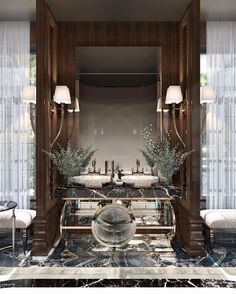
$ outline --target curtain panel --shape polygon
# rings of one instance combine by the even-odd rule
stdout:
[[[206,177],[204,182],[207,198],[207,208],[218,209],[224,208],[231,209],[236,208],[236,116],[236,22],[207,22],[207,79],[208,85],[213,86],[214,92],[216,99],[214,103],[206,104]]]
[[[18,204],[18,208],[30,208],[30,196],[33,192],[32,180],[34,167],[33,161],[34,151],[34,139],[29,116],[28,105],[21,101],[21,94],[23,87],[30,84],[30,22],[0,22],[0,114],[0,200],[15,200]]]

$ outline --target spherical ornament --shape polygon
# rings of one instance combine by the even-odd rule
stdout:
[[[102,208],[95,217],[95,218],[92,222],[92,232],[97,241],[104,246],[111,247],[120,247],[128,243],[132,238],[135,233],[136,229],[136,223],[130,213],[128,209],[123,206],[119,205],[107,205]]]

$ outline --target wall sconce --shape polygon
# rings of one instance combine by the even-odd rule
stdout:
[[[61,105],[61,120],[59,129],[57,134],[55,138],[51,144],[51,149],[60,135],[61,133],[64,121],[64,104],[71,104],[71,98],[69,88],[66,86],[56,86],[55,92],[53,98],[54,102]]]
[[[205,86],[200,87],[200,102],[201,104],[214,102],[215,101],[215,97],[213,89],[211,86],[203,85]]]
[[[71,104],[70,109],[68,106],[67,111],[68,112],[72,114],[73,114],[73,124],[71,130],[70,136],[68,138],[68,142],[70,142],[72,136],[74,131],[75,127],[76,118],[75,113],[80,112],[80,110],[78,98],[75,98],[74,108]]]
[[[80,110],[78,98],[75,98],[75,103],[74,108],[68,108],[67,110],[69,113],[80,112]]]
[[[158,99],[156,112],[166,112],[164,113],[169,112],[169,109],[165,108],[165,105],[163,105],[163,102],[161,97],[159,98]]]
[[[78,98],[75,98],[75,107],[74,112],[80,112],[80,110]]]
[[[175,110],[175,104],[177,104],[183,101],[183,98],[181,88],[179,85],[175,85],[173,86],[169,86],[167,90],[165,104],[172,104],[172,111],[174,127],[176,134],[181,142],[184,148],[185,148],[185,144],[182,139],[177,129],[176,123]]]
[[[21,96],[22,101],[29,104],[30,106],[30,117],[31,125],[34,133],[35,135],[35,116],[36,94],[36,87],[34,86],[25,86],[23,89]]]
[[[162,112],[162,98],[158,98],[157,107],[156,112]]]
[[[164,102],[163,104],[163,100],[161,96],[159,99],[158,97],[157,107],[156,112],[160,113],[159,121],[160,127],[161,138],[162,138],[163,132],[163,113],[165,113],[169,111],[170,110],[166,108]]]
[[[162,102],[162,98],[160,98],[162,97],[158,98],[157,105],[156,113],[157,111],[160,115],[159,119],[160,127],[160,131],[161,137],[162,139],[163,131],[163,111]]]

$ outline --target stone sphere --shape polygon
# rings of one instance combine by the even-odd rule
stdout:
[[[120,247],[128,243],[131,239],[135,233],[136,229],[136,222],[132,217],[128,209],[121,205],[107,205],[102,208],[97,214],[95,218],[92,222],[92,232],[97,241],[101,244],[108,247]]]

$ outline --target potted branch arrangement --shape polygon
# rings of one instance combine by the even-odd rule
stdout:
[[[64,176],[65,179],[67,184],[70,184],[70,179],[72,176],[79,175],[89,163],[93,156],[96,151],[97,150],[91,150],[92,147],[90,146],[86,148],[80,147],[75,149],[71,149],[69,145],[66,149],[65,149],[59,145],[57,146],[59,146],[58,150],[56,150],[49,152],[43,150],[49,157],[50,158],[60,174]]]
[[[160,179],[161,184],[170,185],[173,174],[174,174],[180,169],[183,164],[185,160],[193,151],[185,151],[179,148],[179,145],[172,146],[171,141],[171,137],[170,133],[164,134],[162,136],[159,134],[156,140],[153,135],[152,126],[149,127],[145,127],[143,131],[144,145],[144,150],[140,150],[145,159],[147,163],[151,168],[153,173],[158,169],[158,175]]]

